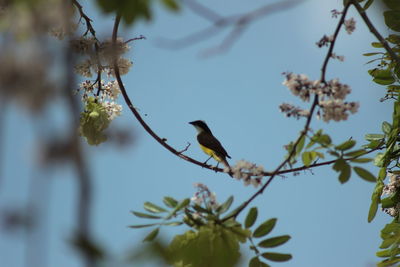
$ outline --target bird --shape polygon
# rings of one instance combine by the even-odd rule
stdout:
[[[192,125],[196,128],[198,133],[197,138],[198,144],[199,142],[200,147],[206,154],[210,156],[204,163],[205,165],[209,159],[214,158],[217,162],[217,167],[220,162],[223,164],[230,170],[230,166],[226,158],[231,158],[216,137],[215,138],[210,129],[207,125],[204,120],[197,120],[188,123]]]

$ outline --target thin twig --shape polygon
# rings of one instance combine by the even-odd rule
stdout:
[[[316,93],[311,107],[309,116],[308,116],[304,127],[300,135],[294,144],[291,151],[288,156],[272,173],[270,177],[265,184],[246,201],[230,216],[224,218],[224,221],[228,220],[232,218],[236,218],[257,196],[262,194],[267,187],[278,174],[281,169],[288,163],[290,162],[291,158],[295,155],[296,149],[301,140],[308,132],[315,109],[318,104],[318,96]],[[323,66],[321,70],[322,74],[321,75],[321,81],[324,81],[326,68],[330,57],[329,55],[332,53],[335,42],[342,23],[343,23],[345,17],[350,4],[348,3],[345,7],[342,13],[342,16],[339,22],[335,32],[334,37],[331,43],[330,42],[330,47],[328,51],[327,56],[324,61]]]
[[[182,38],[173,40],[165,38],[161,39],[159,44],[166,48],[177,49],[189,46],[212,37],[226,27],[232,26],[233,28],[228,35],[224,38],[220,44],[214,47],[207,49],[205,54],[209,55],[210,53],[223,52],[230,48],[243,32],[249,24],[270,14],[286,10],[291,7],[293,7],[303,2],[304,0],[295,1],[293,0],[287,0],[265,5],[249,12],[242,14],[237,14],[224,17],[205,6],[193,0],[186,0],[187,6],[193,10],[198,15],[210,21],[213,24]],[[234,34],[239,34],[236,38]]]

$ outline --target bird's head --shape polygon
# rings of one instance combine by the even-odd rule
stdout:
[[[194,121],[188,123],[191,124],[196,128],[196,129],[199,133],[204,132],[204,131],[209,133],[212,134],[211,131],[205,122],[206,121],[201,120],[198,120]]]

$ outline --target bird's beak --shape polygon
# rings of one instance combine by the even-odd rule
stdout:
[[[188,123],[191,124],[193,125],[194,123],[194,121]]]

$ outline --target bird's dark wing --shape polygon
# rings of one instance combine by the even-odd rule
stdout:
[[[197,137],[198,142],[202,145],[206,147],[211,149],[222,156],[226,157],[231,158],[218,140],[212,135],[208,133],[202,132],[204,133],[200,133]]]

